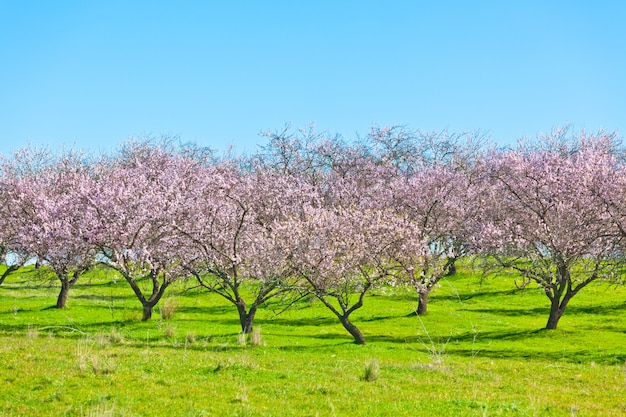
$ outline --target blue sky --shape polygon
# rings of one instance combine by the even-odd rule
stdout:
[[[415,129],[483,130],[501,144],[513,143],[517,138],[550,130],[553,125],[572,124],[576,128],[617,130],[623,137],[626,132],[626,7],[625,1],[324,1],[115,1],[68,1],[0,0],[0,153],[6,154],[31,143],[55,148],[62,144],[91,151],[111,150],[131,136],[179,135],[183,140],[222,149],[233,143],[238,151],[250,152],[265,141],[258,132],[282,128],[286,122],[301,128],[314,122],[317,130],[352,137],[366,135],[372,125],[403,125]]]

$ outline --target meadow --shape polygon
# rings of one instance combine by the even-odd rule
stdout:
[[[0,409],[3,416],[461,416],[626,416],[626,287],[593,282],[573,299],[556,330],[544,331],[549,309],[547,297],[537,288],[516,289],[513,276],[484,277],[463,265],[456,275],[445,279],[432,293],[428,313],[421,317],[411,314],[417,306],[417,295],[402,288],[381,288],[366,298],[364,307],[353,314],[353,321],[365,335],[367,346],[356,345],[337,320],[320,302],[305,298],[288,309],[278,301],[266,305],[258,312],[255,335],[242,338],[236,308],[216,296],[181,282],[170,288],[152,320],[141,322],[141,306],[129,286],[112,272],[100,269],[87,274],[71,289],[66,309],[54,309],[59,282],[37,278],[29,266],[10,276],[0,288]]]

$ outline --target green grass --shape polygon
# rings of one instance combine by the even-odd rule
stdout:
[[[111,282],[113,275],[101,272],[86,274],[70,293],[66,310],[53,309],[58,291],[57,284],[33,280],[28,269],[8,278],[0,288],[0,415],[101,416],[485,416],[626,416],[626,288],[595,283],[574,298],[555,332],[542,330],[548,318],[548,300],[538,289],[516,290],[511,277],[483,280],[462,268],[458,275],[447,280],[432,294],[427,316],[408,316],[418,303],[414,293],[390,288],[368,297],[363,308],[354,314],[353,321],[364,333],[368,346],[356,346],[337,320],[319,302],[303,301],[284,313],[275,315],[283,306],[273,302],[258,313],[256,325],[261,328],[261,344],[239,344],[239,323],[235,308],[211,293],[185,289],[183,283],[169,290],[176,311],[166,320],[156,313],[152,321],[141,323],[141,307],[124,281]]]

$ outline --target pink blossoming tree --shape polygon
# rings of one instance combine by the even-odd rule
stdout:
[[[606,136],[602,134],[569,138],[564,131],[555,131],[530,148],[521,146],[514,150],[497,153],[485,162],[490,172],[485,186],[483,221],[478,223],[475,235],[477,248],[501,266],[517,271],[523,279],[522,286],[534,281],[543,289],[550,302],[550,312],[546,328],[555,329],[571,299],[593,281],[600,279],[615,279],[617,270],[615,263],[621,261],[620,240],[602,199],[598,197],[602,188],[616,181],[616,160],[604,144]]]
[[[290,271],[286,262],[286,254],[277,246],[276,225],[288,216],[298,211],[310,196],[307,186],[294,177],[259,167],[245,171],[233,163],[206,168],[196,172],[202,185],[187,202],[187,220],[177,225],[178,229],[192,248],[192,257],[186,266],[195,277],[200,286],[223,297],[237,307],[242,333],[252,333],[257,308],[272,298],[289,294],[293,288]]]
[[[70,290],[82,273],[94,266],[95,248],[88,241],[86,233],[92,220],[92,212],[85,203],[85,198],[92,186],[93,180],[88,164],[82,160],[82,155],[71,152],[53,155],[36,151],[23,150],[14,155],[21,168],[13,172],[14,176],[3,184],[8,192],[9,221],[13,223],[13,242],[10,249],[17,254],[22,254],[23,258],[32,255],[42,262],[54,272],[61,284],[61,289],[57,299],[56,308],[65,307]]]
[[[179,155],[162,146],[148,143],[131,143],[114,161],[107,161],[101,169],[101,174],[90,202],[97,215],[90,231],[90,239],[98,247],[102,262],[119,273],[128,283],[143,307],[142,321],[152,318],[153,309],[162,298],[167,288],[174,282],[189,275],[184,266],[190,251],[176,229],[177,224],[185,221],[185,212],[180,210],[189,193],[199,185],[192,183],[198,164],[196,160]]]

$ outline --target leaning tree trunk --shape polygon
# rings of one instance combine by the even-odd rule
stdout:
[[[7,268],[0,277],[0,285],[2,285],[5,280],[12,272],[16,271],[19,267],[19,265],[9,265],[11,266],[7,266]]]
[[[335,308],[325,297],[325,293],[321,291],[315,294],[318,299],[332,312],[337,316],[343,326],[353,337],[356,344],[365,345],[365,340],[359,329],[349,321],[349,315],[356,310],[362,307],[365,295],[372,285],[372,282],[367,282],[361,290],[358,301],[349,308],[347,308],[346,302],[341,300],[338,296],[333,296],[338,300],[341,307],[341,311]]]
[[[354,339],[356,344],[362,345],[366,345],[365,339],[359,329],[353,324],[349,320],[348,315],[339,316],[339,319],[344,328],[352,335]]]
[[[565,311],[566,307],[570,300],[575,294],[575,293],[568,290],[562,300],[557,296],[552,298],[551,301],[550,314],[545,328],[548,330],[552,330],[556,329],[559,321]]]
[[[58,309],[61,309],[65,307],[70,289],[71,287],[68,280],[62,280],[61,283],[61,289],[57,299],[56,306],[54,306]]]
[[[545,328],[548,330],[552,330],[556,329],[559,321],[564,311],[559,308],[555,308],[551,307],[550,312],[549,318]]]

